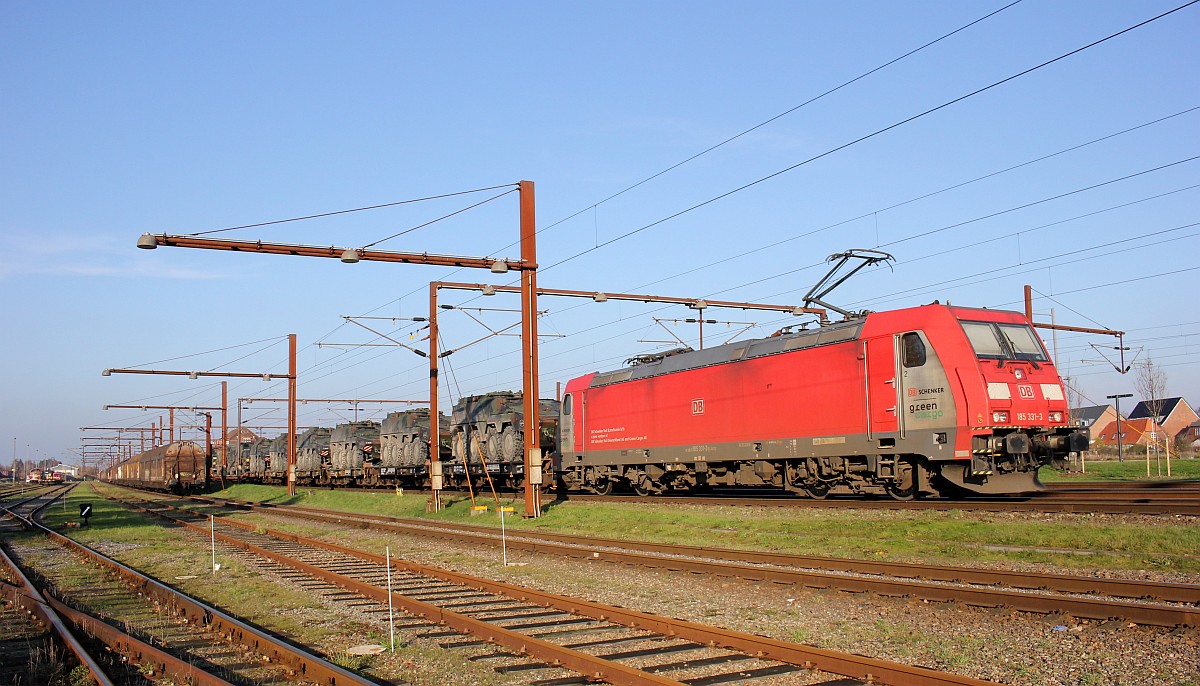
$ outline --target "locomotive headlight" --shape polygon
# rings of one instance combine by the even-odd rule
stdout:
[[[1058,423],[1063,421],[1063,413],[1060,411],[1052,411],[1048,413],[1048,421],[1054,423]]]
[[[993,411],[993,422],[997,424],[1003,424],[1007,423],[1009,419],[1009,415],[1007,411]]]

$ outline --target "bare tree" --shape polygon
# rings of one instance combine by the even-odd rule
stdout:
[[[1142,397],[1150,416],[1156,451],[1159,440],[1163,440],[1169,447],[1170,437],[1163,437],[1159,421],[1163,408],[1167,391],[1167,377],[1165,372],[1148,357],[1145,363],[1138,365],[1135,373],[1134,384],[1135,389]],[[1167,460],[1167,472],[1170,476],[1170,457],[1168,451]]]
[[[1062,378],[1068,402],[1068,408],[1073,410],[1080,408],[1083,401],[1083,395],[1074,379],[1069,376]]]

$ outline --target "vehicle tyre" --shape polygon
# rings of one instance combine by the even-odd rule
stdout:
[[[523,432],[519,431],[513,426],[509,425],[504,428],[499,438],[499,453],[502,459],[506,462],[517,462],[522,461],[524,454],[523,448],[524,438]]]

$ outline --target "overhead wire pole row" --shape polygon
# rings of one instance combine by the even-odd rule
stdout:
[[[289,449],[288,466],[288,495],[295,495],[296,400],[297,390],[296,334],[289,334],[289,372],[285,375],[274,373],[245,373],[235,372],[159,370],[139,369],[117,369],[111,368],[103,370],[102,375],[127,374],[186,376],[192,379],[207,376],[230,378],[260,378],[265,381],[276,379],[288,379],[288,443]],[[224,470],[227,465],[227,399],[225,383],[222,383],[222,465],[221,478],[224,479]],[[207,485],[210,475],[210,470],[206,470],[205,481]],[[208,435],[211,440],[211,426]]]

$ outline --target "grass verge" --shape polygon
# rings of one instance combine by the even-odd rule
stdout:
[[[1034,563],[1087,571],[1097,569],[1200,573],[1200,530],[1193,517],[974,512],[962,509],[893,511],[697,506],[662,503],[565,503],[554,503],[541,518],[531,520],[509,515],[505,525],[514,530],[530,529],[712,547],[769,550],[799,554],[948,564],[999,563]],[[448,497],[443,512],[425,514],[425,496],[301,489],[296,496],[288,497],[282,487],[236,485],[217,494],[226,497],[404,517],[425,518],[500,527],[494,501],[483,515],[471,516],[470,500]]]

